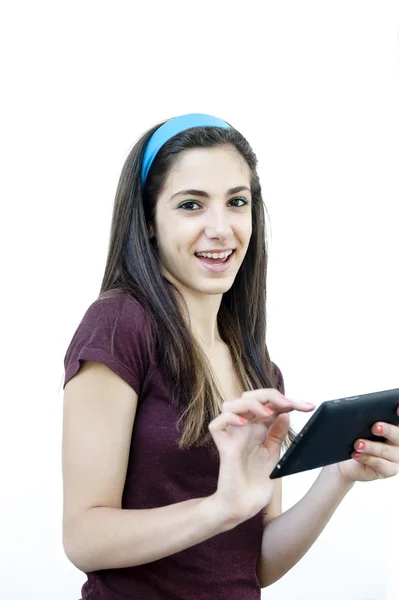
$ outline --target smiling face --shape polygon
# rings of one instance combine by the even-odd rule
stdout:
[[[247,251],[252,231],[250,179],[250,171],[246,162],[233,147],[221,146],[214,148],[198,148],[182,152],[168,176],[164,187],[157,201],[155,220],[155,233],[161,265],[162,274],[179,288],[184,295],[185,290],[195,294],[221,295],[230,289]],[[196,257],[197,252],[235,249],[223,271],[213,270]]]

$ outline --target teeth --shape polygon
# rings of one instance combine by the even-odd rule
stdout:
[[[197,253],[197,256],[201,256],[209,258],[217,259],[217,258],[221,259],[226,258],[231,255],[233,251],[232,250],[221,253]]]

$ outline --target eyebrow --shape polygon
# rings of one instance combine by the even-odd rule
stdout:
[[[207,198],[211,197],[205,191],[193,189],[188,189],[186,190],[182,190],[178,192],[171,196],[171,198],[167,201],[169,202],[175,198],[182,195],[189,196],[194,196]],[[228,196],[244,191],[252,192],[247,186],[235,186],[237,187],[230,188],[227,192],[226,196]]]

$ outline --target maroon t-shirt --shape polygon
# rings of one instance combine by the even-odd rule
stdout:
[[[155,360],[151,361],[146,347],[145,326],[145,311],[136,300],[124,292],[113,290],[104,294],[89,307],[73,337],[65,357],[65,385],[79,370],[82,360],[102,362],[125,380],[138,394],[138,404],[132,436],[127,472],[122,501],[122,509],[150,509],[213,494],[217,486],[220,459],[206,447],[195,447],[182,451],[176,446],[180,435],[175,426],[182,411],[172,405],[167,385]],[[261,547],[263,510],[257,515],[229,531],[222,533],[182,551],[153,562],[128,568],[104,570],[88,573],[88,579],[82,589],[82,600],[260,600],[260,588],[256,573],[256,567]],[[284,394],[284,383],[280,370],[275,366],[278,376],[278,389]],[[150,327],[150,336],[155,334]]]

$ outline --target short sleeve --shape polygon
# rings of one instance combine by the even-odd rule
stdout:
[[[70,379],[77,374],[84,360],[95,361],[104,364],[128,383],[139,396],[148,368],[149,361],[148,340],[148,326],[145,311],[138,301],[126,293],[119,290],[111,290],[98,298],[88,309],[74,334],[65,356],[64,363],[65,370],[64,387]]]
[[[279,367],[274,363],[272,363],[273,365],[276,381],[276,388],[280,393],[284,395],[285,393],[285,385],[282,373]]]

